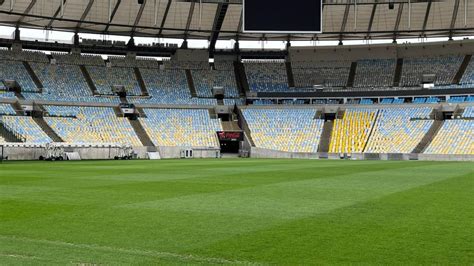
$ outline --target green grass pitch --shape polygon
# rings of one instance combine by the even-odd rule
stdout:
[[[441,264],[472,265],[474,261],[474,164],[468,162],[366,161],[220,159],[216,160],[110,161],[56,162],[7,162],[0,165],[0,265],[57,264],[158,264],[349,264],[353,263],[388,264]]]

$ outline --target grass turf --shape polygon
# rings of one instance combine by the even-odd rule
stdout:
[[[474,168],[472,163],[454,162],[321,161],[307,160],[223,160],[108,161],[47,163],[43,162],[11,162],[0,164],[0,264],[88,264],[216,263],[299,264],[305,263],[336,264],[346,263],[474,264]]]

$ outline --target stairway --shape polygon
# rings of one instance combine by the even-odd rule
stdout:
[[[64,142],[60,136],[49,126],[43,118],[44,117],[33,117],[33,119],[40,127],[53,141],[54,142]]]
[[[144,112],[143,108],[139,107],[136,107],[136,108],[137,113],[138,111],[139,117],[144,118],[146,118],[147,117],[145,111]]]
[[[419,153],[417,154],[423,153],[430,144],[442,126],[444,122],[443,120],[434,120],[433,124],[432,125],[426,134],[412,152],[413,153]]]
[[[128,100],[127,100],[126,96],[120,96],[119,98],[121,103],[123,103],[128,104]]]
[[[124,115],[121,110],[121,108],[116,106],[117,107],[113,107],[114,112],[117,117],[124,117]]]
[[[458,84],[460,83],[463,76],[471,60],[472,56],[473,55],[466,55],[459,69],[453,79],[452,84]]]
[[[318,148],[318,152],[322,153],[326,153],[329,152],[329,148],[331,139],[332,132],[334,125],[334,121],[326,121],[324,124],[321,136],[320,141]]]
[[[185,71],[188,84],[188,87],[190,91],[191,95],[193,98],[198,97],[194,82],[192,75],[191,70],[187,69]]]
[[[221,123],[224,131],[241,131],[241,129],[238,124],[238,121],[222,121]]]
[[[241,129],[243,129],[243,130],[249,141],[251,145],[251,146],[255,147],[255,144],[252,138],[250,131],[250,129],[241,110],[237,108],[238,124]]]
[[[156,148],[154,144],[144,128],[141,123],[138,119],[133,120],[129,118],[129,121],[136,134],[141,142],[143,146],[147,147],[149,152],[155,152]]]
[[[83,75],[87,83],[89,88],[91,91],[92,95],[99,95],[99,93],[89,73],[87,69],[84,65],[81,65],[80,68]]]
[[[21,90],[17,90],[13,91],[17,99],[24,100],[25,100],[25,98],[20,91]]]
[[[291,62],[287,61],[289,62],[285,62],[286,71],[287,75],[288,85],[290,88],[294,88],[295,86],[294,76],[293,75]]]
[[[454,111],[453,113],[453,117],[457,119],[459,117],[461,117],[464,111],[464,109],[459,106],[457,106]]]
[[[354,83],[355,77],[357,66],[357,62],[352,62],[348,79],[346,87],[353,87]]]
[[[217,104],[220,105],[224,105],[224,100],[222,99],[217,99]]]
[[[42,93],[43,88],[44,88],[42,83],[27,61],[23,61],[23,64],[25,68],[29,74],[38,89],[39,89],[40,93]]]
[[[249,87],[248,81],[246,76],[245,71],[244,65],[240,62],[236,61],[234,61],[234,72],[237,84],[237,87],[239,91],[240,96],[243,97],[248,93],[246,92],[250,92]]]
[[[134,70],[135,76],[140,87],[142,96],[149,96],[149,92],[148,92],[147,88],[140,71],[139,68],[135,67]]]
[[[20,103],[19,102],[15,102],[11,104],[11,105],[15,111],[17,115],[22,115],[20,116],[24,115],[24,112],[22,107]]]
[[[402,73],[403,63],[403,58],[398,58],[394,76],[393,87],[399,87]]]
[[[375,117],[371,126],[370,131],[368,135],[363,148],[362,151],[365,152],[367,146],[371,138],[371,136],[373,133],[375,126],[376,123],[378,119],[378,117],[380,113],[380,111],[377,111]]]

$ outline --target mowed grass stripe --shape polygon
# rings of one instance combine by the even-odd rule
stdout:
[[[298,221],[312,220],[333,213],[339,217],[354,206],[359,206],[425,187],[454,180],[459,176],[467,176],[466,182],[473,179],[473,168],[471,163],[410,162],[345,161],[281,160],[251,160],[175,160],[155,162],[143,161],[119,162],[8,163],[0,166],[0,217],[0,235],[11,237],[80,244],[130,250],[154,251],[164,253],[192,255],[205,258],[220,258],[231,261],[306,263],[313,262],[350,262],[350,257],[346,258],[332,254],[331,260],[310,255],[319,243],[313,239],[301,246],[300,253],[296,252],[294,258],[276,249],[285,247],[290,251],[295,248],[292,240],[304,229],[310,235],[315,232],[303,222],[300,229]],[[85,252],[77,254],[70,250],[60,257],[72,256],[75,262],[93,259],[94,263],[126,263],[138,257],[127,253],[114,256],[96,251],[92,257]],[[262,241],[233,241],[272,232],[279,233],[280,228],[285,228],[279,242],[265,252],[259,251],[261,242],[271,246],[273,237],[261,237]],[[350,243],[339,243],[342,236],[336,233],[341,229],[335,224],[326,224],[324,230],[335,230],[334,239],[341,247],[351,247]],[[13,246],[19,250],[31,250],[31,245],[17,242]],[[370,257],[354,257],[354,262],[370,262]],[[383,215],[379,208],[372,210],[372,216]],[[49,253],[45,251],[35,257],[47,259]],[[150,263],[159,258],[149,258],[139,262]],[[0,244],[0,254],[16,254],[5,252]],[[15,258],[0,256],[0,261]],[[458,189],[468,190],[468,183]],[[460,203],[447,200],[446,205]],[[356,220],[364,221],[363,217],[354,216]],[[351,225],[349,221],[343,221],[342,225]],[[464,259],[473,260],[464,253]],[[165,258],[169,263],[174,258]],[[418,262],[427,262],[425,257]]]

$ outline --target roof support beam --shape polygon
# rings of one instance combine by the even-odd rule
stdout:
[[[82,21],[85,20],[85,19],[90,11],[94,3],[94,0],[89,0],[89,2],[86,8],[81,16],[79,24],[78,22],[76,28],[79,29],[82,24]]]
[[[119,7],[121,3],[121,0],[117,0],[117,1],[112,12],[110,16],[110,22],[109,20],[104,30],[104,32],[108,32],[108,30],[112,22]]]
[[[421,32],[420,37],[423,37],[424,33],[426,29],[427,24],[430,13],[431,6],[432,4],[432,0],[429,0],[428,2],[426,11],[423,25],[422,30],[422,34]]]
[[[343,36],[343,34],[345,30],[347,22],[348,14],[349,16],[350,4],[350,0],[348,0],[348,4],[345,7],[345,9],[343,17],[340,31],[339,44],[342,44]]]
[[[173,0],[168,0],[168,1],[165,11],[162,21],[159,32],[158,31],[158,36],[161,36],[169,11],[172,1]]]
[[[61,0],[62,2],[57,9],[50,21],[46,27],[47,29],[51,27],[56,18],[61,12],[62,8],[66,2],[68,0]]]
[[[216,43],[226,15],[229,4],[227,3],[219,3],[216,12],[213,25],[212,32],[210,37],[209,52],[212,54],[214,51]]]
[[[394,42],[396,41],[399,29],[399,26],[400,24],[403,11],[404,4],[402,3],[400,3],[398,9],[398,11],[395,24],[394,27],[393,34],[393,38]]]
[[[374,3],[371,14],[369,22],[368,29],[367,31],[369,32],[366,37],[368,39],[369,39],[371,30],[372,30],[373,21],[374,19],[377,7],[377,5],[378,4]]]
[[[449,40],[453,40],[452,39],[454,32],[453,30],[455,26],[458,12],[460,3],[460,0],[455,0],[455,5],[453,11],[452,20],[451,20],[449,36]]]
[[[190,25],[192,21],[193,16],[195,7],[195,2],[192,2],[190,6],[190,9],[188,15],[185,31],[185,36],[187,35],[189,31]]]
[[[141,4],[141,5],[138,12],[132,28],[131,35],[133,37],[136,30],[137,26],[138,25],[140,21],[145,7],[147,2],[146,0],[143,0],[143,4]]]
[[[31,11],[35,4],[36,4],[37,0],[32,0],[28,6],[23,13],[24,13],[24,15],[23,15],[19,18],[17,22],[17,26],[22,22],[25,17],[25,14],[27,14]]]

